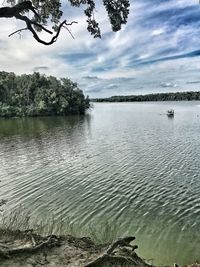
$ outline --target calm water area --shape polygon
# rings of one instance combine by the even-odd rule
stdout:
[[[146,259],[152,259],[154,264],[167,265],[175,263],[184,264],[200,259],[200,102],[149,102],[144,103],[95,103],[93,109],[83,117],[57,117],[13,119],[0,119],[0,198],[9,200],[4,209],[6,214],[12,213],[21,207],[30,214],[32,220],[39,222],[50,221],[52,217],[55,223],[70,217],[70,222],[85,234],[89,226],[94,225],[99,232],[103,231],[103,225],[114,224],[119,236],[128,235],[135,235],[139,255]],[[171,108],[175,108],[175,118],[166,117],[166,111]]]

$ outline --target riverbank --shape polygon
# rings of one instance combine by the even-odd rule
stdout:
[[[81,266],[79,267],[114,266],[138,266],[151,267],[145,261],[136,254],[137,245],[131,243],[135,240],[135,237],[125,237],[117,240],[110,244],[105,244],[97,245],[89,237],[83,237],[79,238],[69,235],[55,236],[57,235],[42,236],[34,233],[33,230],[22,231],[18,230],[13,231],[7,230],[0,230],[0,265],[3,267],[35,267],[39,266],[54,267],[62,267],[66,266],[71,267]]]
[[[145,262],[145,260],[138,256],[135,250],[138,246],[134,244],[136,238],[130,236],[118,239],[110,244],[103,244],[97,245],[88,237],[82,237],[80,238],[69,235],[55,236],[57,235],[42,236],[34,233],[32,229],[24,231],[16,230],[4,230],[0,229],[0,265],[3,267],[37,267],[41,266],[52,267],[101,267],[122,266],[130,267],[132,266],[137,267],[141,266],[146,267],[153,267],[153,266]],[[186,266],[189,267],[200,267],[200,263],[198,262]],[[174,263],[174,267],[178,267],[178,265]]]

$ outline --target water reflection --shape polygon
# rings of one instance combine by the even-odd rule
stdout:
[[[57,117],[44,117],[24,118],[4,119],[0,119],[0,137],[5,137],[17,135],[22,136],[32,137],[36,137],[38,135],[44,135],[47,133],[54,133],[58,127],[60,130],[65,129],[68,131],[73,131],[73,129],[75,129],[77,125],[85,125],[85,124],[89,125],[91,120],[91,115],[89,114],[84,115],[86,116],[79,116]]]

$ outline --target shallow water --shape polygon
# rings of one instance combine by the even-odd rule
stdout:
[[[104,103],[94,104],[94,108],[84,117],[61,117],[0,120],[0,197],[8,200],[6,208],[7,213],[16,209],[22,205],[25,210],[30,212],[31,217],[38,221],[47,221],[52,216],[56,222],[63,218],[68,218],[84,230],[89,224],[98,225],[108,223],[115,224],[119,235],[132,234],[136,235],[139,255],[147,259],[153,259],[153,263],[161,265],[171,264],[175,262],[183,264],[200,259],[200,110],[200,102],[152,102],[150,103]],[[175,118],[168,118],[165,114],[168,108],[175,108]]]

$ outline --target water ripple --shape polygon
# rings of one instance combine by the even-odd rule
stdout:
[[[107,105],[103,104],[96,105],[92,113],[84,118],[48,118],[24,120],[0,120],[0,160],[1,164],[0,173],[1,186],[0,191],[1,196],[9,200],[6,212],[11,212],[21,205],[38,221],[48,221],[48,215],[58,221],[62,218],[71,218],[71,223],[77,223],[82,230],[86,229],[90,223],[96,224],[108,222],[116,224],[120,234],[137,234],[141,253],[147,258],[156,258],[156,264],[171,264],[178,261],[184,264],[195,260],[199,257],[200,231],[200,143],[200,124],[196,115],[197,111],[195,104],[181,103],[175,104],[176,115],[173,121],[159,115],[167,109],[166,103],[114,104]]]

